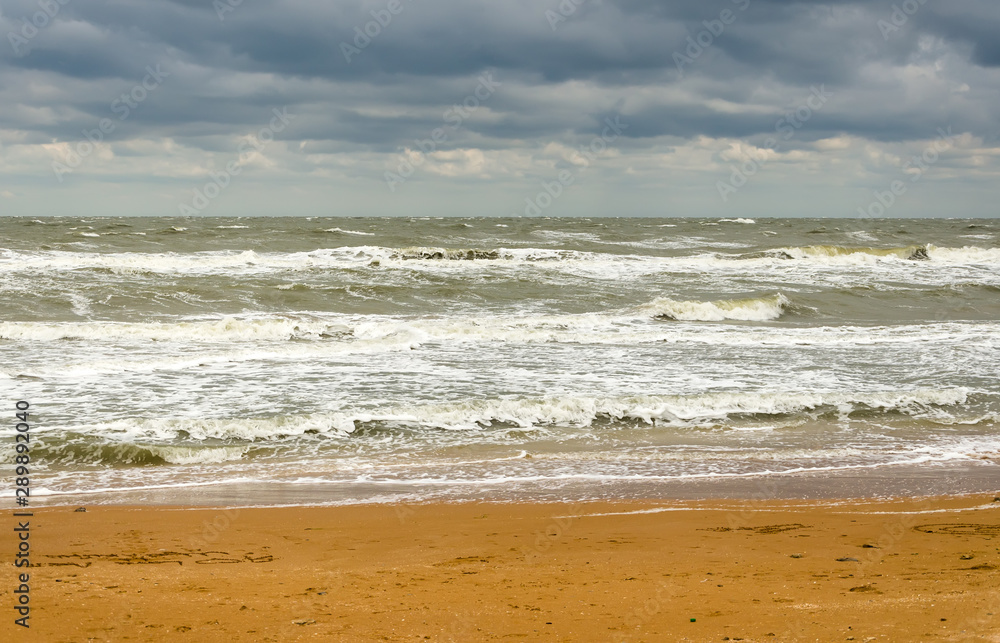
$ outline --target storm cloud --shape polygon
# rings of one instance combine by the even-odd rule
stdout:
[[[525,201],[563,175],[573,179],[546,214],[562,216],[851,216],[894,180],[919,179],[920,185],[894,206],[891,216],[994,216],[1000,153],[1000,9],[990,0],[941,0],[799,2],[792,0],[571,0],[169,1],[0,0],[0,214],[397,215],[523,215]]]

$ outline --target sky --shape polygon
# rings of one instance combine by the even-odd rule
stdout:
[[[313,0],[0,0],[0,216],[623,216],[996,217],[1000,174],[1000,5],[994,0],[919,0],[803,2],[790,0]]]

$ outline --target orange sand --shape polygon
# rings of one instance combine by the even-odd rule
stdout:
[[[0,641],[68,641],[627,641],[1000,641],[1000,503],[989,496],[888,502],[697,502],[591,503],[584,505],[506,504],[274,508],[231,510],[149,507],[91,507],[84,513],[69,507],[37,509],[31,521],[30,630],[13,625],[17,570],[10,565],[0,584],[4,613]],[[11,529],[5,529],[4,561],[10,563],[17,546]],[[683,510],[638,513],[667,506]]]

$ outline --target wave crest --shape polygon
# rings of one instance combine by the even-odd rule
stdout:
[[[796,416],[806,419],[827,415],[845,417],[855,413],[899,413],[943,424],[955,423],[954,414],[941,412],[944,407],[961,406],[967,402],[969,393],[966,388],[861,393],[839,392],[813,393],[791,392],[725,392],[694,395],[659,395],[655,396],[522,398],[346,410],[293,417],[196,419],[138,419],[120,420],[97,426],[76,428],[81,434],[123,435],[130,439],[241,440],[251,442],[264,442],[309,434],[344,435],[387,428],[479,431],[492,428],[590,427],[610,422],[685,427],[739,427],[740,423],[755,419]],[[239,457],[235,450],[226,457]],[[185,457],[182,452],[170,457]]]
[[[775,321],[784,314],[791,302],[787,297],[780,293],[767,297],[709,301],[680,301],[667,298],[659,298],[639,308],[657,319],[680,321],[723,321],[727,320],[748,321]]]
[[[885,248],[840,246],[836,245],[818,245],[798,247],[786,247],[739,255],[737,259],[763,259],[802,260],[823,263],[855,265],[897,260],[918,261],[935,261],[958,265],[1000,263],[1000,249],[972,247],[955,248],[939,247],[932,244]]]

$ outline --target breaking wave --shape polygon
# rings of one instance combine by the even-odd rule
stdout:
[[[657,256],[529,247],[523,248],[478,248],[346,246],[298,252],[212,251],[192,253],[83,253],[63,251],[38,251],[28,252],[0,249],[0,273],[27,273],[90,270],[129,275],[190,273],[195,274],[252,274],[288,271],[338,270],[392,265],[403,267],[409,264],[431,267],[445,263],[473,265],[503,262],[527,267],[540,262],[599,269],[626,266],[642,266],[648,269],[730,269],[750,260],[792,260],[836,267],[870,265],[882,262],[937,262],[949,265],[1000,265],[1000,248],[963,247],[950,249],[929,244],[889,248],[855,247],[828,245],[777,248],[743,254],[700,253]],[[658,240],[623,244],[673,253],[691,247],[692,239]],[[342,230],[338,233],[351,235],[368,233]]]
[[[0,322],[0,339],[39,342],[67,340],[214,342],[276,342],[294,340],[337,340],[356,339],[375,340],[415,333],[419,336],[460,339],[554,340],[553,331],[561,331],[562,340],[576,341],[572,333],[577,330],[614,330],[613,325],[648,319],[687,321],[772,321],[780,318],[792,302],[783,294],[766,297],[712,301],[683,301],[663,298],[632,308],[590,313],[526,317],[522,316],[506,316],[482,319],[466,317],[414,320],[382,318],[344,318],[331,319],[296,317],[227,318],[166,323],[154,322]]]
[[[169,323],[88,322],[45,323],[27,322],[0,322],[0,339],[27,341],[52,341],[78,339],[102,341],[113,340],[189,341],[236,341],[287,340],[314,332],[317,336],[334,334],[338,331],[328,323],[311,325],[306,322],[292,319],[271,319],[249,320],[226,318],[218,320]]]
[[[975,264],[1000,262],[1000,249],[971,247],[955,248],[944,248],[931,245],[919,245],[885,248],[839,246],[835,245],[815,245],[802,247],[787,247],[740,255],[739,259],[767,259],[800,260],[837,264],[862,264],[890,260],[927,261],[939,261],[951,264]]]
[[[688,396],[573,397],[508,399],[349,410],[308,415],[261,418],[181,419],[125,419],[92,426],[73,427],[76,433],[124,438],[130,441],[182,439],[188,441],[233,440],[263,442],[313,434],[346,436],[381,429],[473,431],[520,429],[611,427],[617,424],[701,428],[739,427],[741,423],[770,418],[796,416],[806,419],[824,416],[845,418],[857,413],[898,413],[930,421],[953,423],[953,418],[941,416],[940,408],[960,406],[968,401],[969,390],[960,388],[862,393],[831,392],[825,393],[776,392],[712,393]],[[136,450],[122,452],[136,459],[155,456],[165,462],[239,459],[245,452],[245,445],[213,449],[193,447],[132,447]],[[102,445],[94,457],[109,458]]]
[[[781,294],[767,297],[710,301],[679,301],[667,298],[657,299],[641,308],[657,319],[684,321],[721,321],[728,320],[751,321],[774,321],[784,314],[791,302],[788,298]]]
[[[333,227],[335,228],[325,229],[324,232],[329,233],[336,233],[349,235],[364,236],[375,236],[375,233],[365,232],[361,231],[345,230],[338,227]]]
[[[555,250],[535,248],[516,249],[500,248],[495,249],[467,248],[412,247],[399,249],[383,249],[373,254],[393,260],[424,260],[437,261],[441,260],[458,261],[462,260],[467,261],[479,260],[494,261],[523,261],[527,262],[546,261],[575,260],[585,259],[597,256],[590,253],[566,250]]]
[[[240,460],[247,454],[249,446],[213,446],[150,445],[128,442],[110,442],[105,440],[83,439],[78,437],[69,442],[57,443],[51,438],[46,442],[40,442],[34,449],[39,458],[45,458],[46,462],[64,465],[81,464],[129,465],[162,465],[217,464]]]

